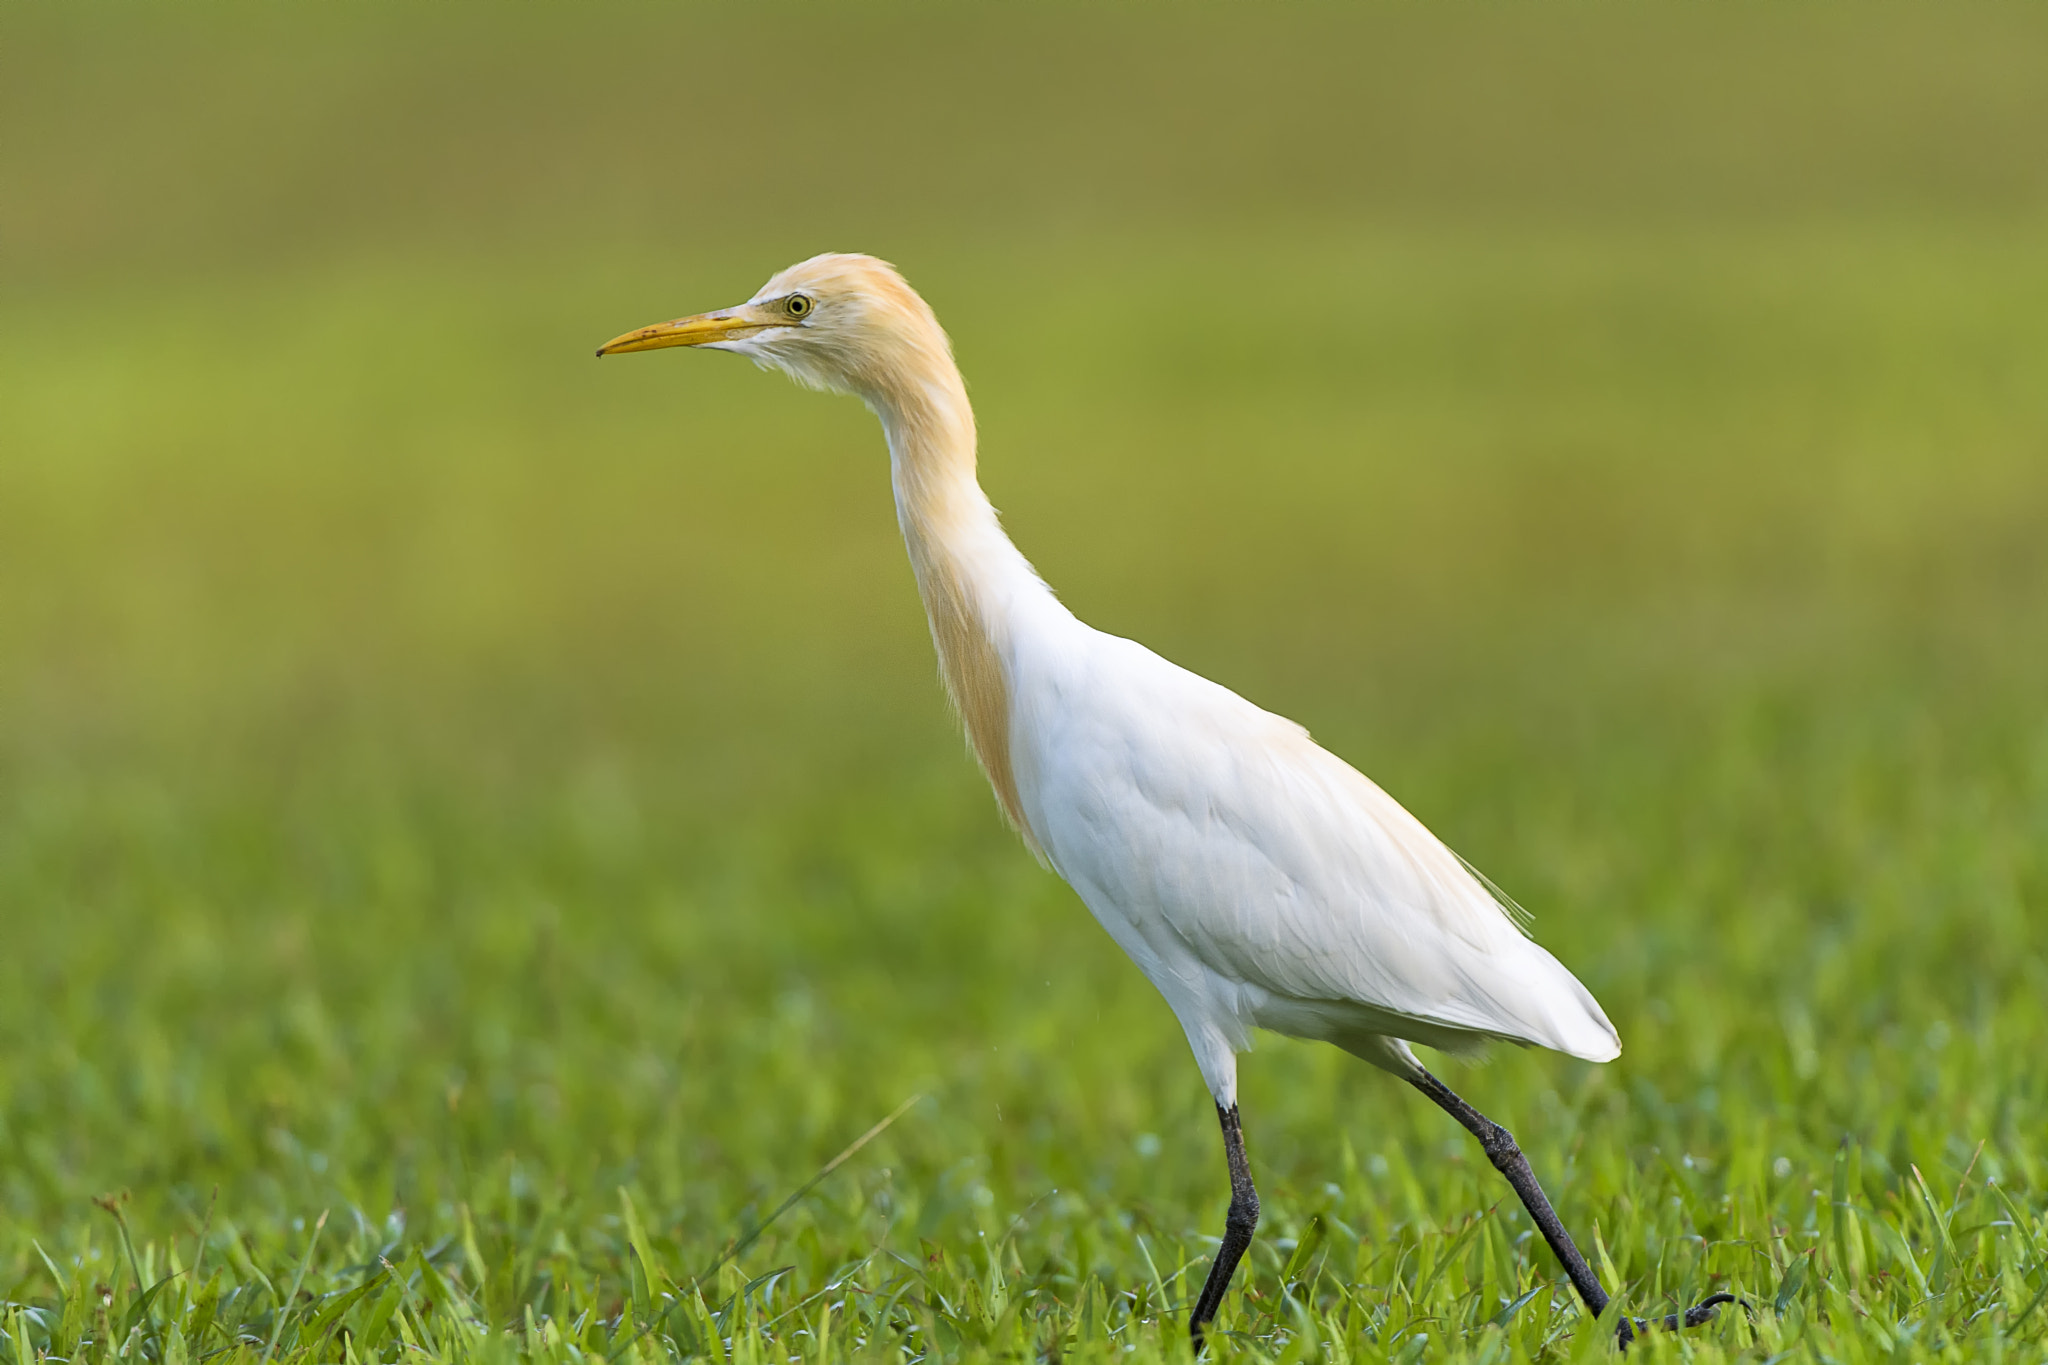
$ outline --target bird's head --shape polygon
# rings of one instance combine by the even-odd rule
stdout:
[[[931,310],[890,264],[866,255],[825,253],[777,273],[744,304],[643,327],[613,339],[598,350],[598,356],[679,346],[736,352],[814,388],[857,394],[875,405],[927,373],[950,371],[950,347]]]

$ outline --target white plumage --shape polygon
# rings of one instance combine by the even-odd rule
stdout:
[[[1404,1074],[1413,1064],[1401,1039],[1459,1050],[1487,1037],[1541,1045],[1599,1062],[1619,1054],[1616,1033],[1590,994],[1556,959],[1521,933],[1489,892],[1420,822],[1356,770],[1315,744],[1303,729],[1127,640],[1101,634],[1051,604],[1018,615],[1008,659],[1017,697],[1013,739],[1022,808],[1050,861],[1173,1006],[1218,1103],[1236,1101],[1235,1058],[1254,1026],[1331,1043]]]
[[[1421,1067],[1408,1043],[1460,1050],[1500,1038],[1603,1062],[1619,1055],[1617,1034],[1593,997],[1553,956],[1526,937],[1468,867],[1398,803],[1291,723],[1127,640],[1090,629],[1062,606],[1003,532],[975,477],[975,420],[946,336],[924,302],[889,265],[865,256],[824,255],[782,271],[744,305],[628,332],[599,350],[605,354],[681,345],[736,351],[812,386],[859,395],[881,420],[888,440],[898,515],[949,693],[1002,808],[1032,849],[1062,875],[1166,999],[1183,1026],[1221,1117],[1234,1192],[1223,1244],[1190,1322],[1199,1341],[1259,1215],[1238,1119],[1236,1061],[1255,1027],[1333,1043],[1408,1080],[1470,1129],[1517,1191],[1593,1313],[1608,1297],[1556,1217],[1512,1139]],[[1705,1321],[1719,1295],[1681,1319]],[[1641,1322],[1622,1319],[1623,1342]]]

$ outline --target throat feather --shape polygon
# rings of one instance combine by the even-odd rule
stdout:
[[[948,570],[954,566],[927,562],[919,566],[919,581],[944,684],[964,728],[968,743],[988,778],[1006,818],[1036,850],[1036,842],[1023,815],[1017,789],[1010,745],[1010,702],[1008,685],[994,639],[969,586]]]
[[[1045,856],[1021,806],[1011,745],[1012,706],[1004,659],[1019,593],[1045,593],[1043,584],[1001,530],[996,514],[975,478],[975,437],[971,411],[955,370],[914,388],[915,400],[888,405],[884,421],[889,429],[898,517],[926,611],[945,688],[1007,820],[1041,861]]]

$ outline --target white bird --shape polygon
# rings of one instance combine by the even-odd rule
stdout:
[[[1189,1323],[1198,1348],[1259,1217],[1237,1109],[1237,1061],[1254,1027],[1331,1043],[1413,1084],[1470,1130],[1519,1195],[1593,1315],[1606,1309],[1609,1297],[1561,1224],[1509,1133],[1474,1110],[1420,1064],[1409,1043],[1461,1052],[1501,1039],[1604,1063],[1620,1053],[1617,1033],[1589,991],[1549,953],[1526,936],[1457,855],[1371,780],[1313,742],[1304,729],[1126,639],[1091,629],[1064,607],[1008,538],[976,477],[976,423],[948,339],[928,305],[890,265],[868,256],[826,253],[779,272],[743,305],[641,328],[606,343],[599,355],[681,346],[736,352],[812,387],[859,396],[886,432],[898,519],[935,642],[942,679],[1004,814],[1034,853],[1061,875],[1172,1006],[1218,1109],[1232,1189],[1225,1234]],[[1678,1316],[1617,1324],[1624,1346],[1638,1327],[1705,1323],[1725,1293]]]

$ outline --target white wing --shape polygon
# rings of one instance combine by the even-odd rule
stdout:
[[[1345,1034],[1383,1034],[1439,1045],[1482,1035],[1533,1043],[1599,1062],[1619,1055],[1617,1034],[1592,996],[1554,957],[1524,936],[1456,856],[1392,798],[1289,722],[1135,644],[1083,628],[1034,661],[1030,685],[1016,689],[1032,706],[1016,716],[1020,787],[1027,812],[1050,860],[1173,1003],[1201,1055],[1198,1025],[1218,1031],[1239,1050],[1247,1023],[1354,1045]]]

